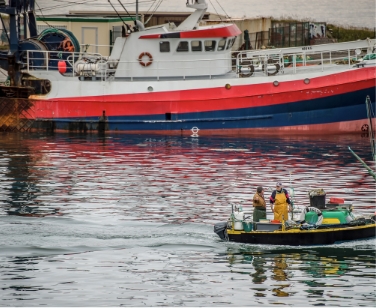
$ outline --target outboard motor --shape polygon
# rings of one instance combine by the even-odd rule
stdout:
[[[214,232],[223,240],[228,240],[227,233],[226,228],[227,230],[227,222],[221,222],[214,225]]]

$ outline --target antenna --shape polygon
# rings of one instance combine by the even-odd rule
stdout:
[[[122,18],[118,12],[115,8],[110,1],[111,0],[108,0],[108,1],[114,10],[117,14],[119,18],[120,18],[124,25],[125,26],[127,27],[127,25]]]
[[[118,1],[123,8],[127,13],[128,15],[134,22],[135,27],[134,28],[135,31],[139,31],[139,24],[137,23],[138,17],[138,0],[136,2],[136,18],[134,19],[129,13],[122,3],[118,0]]]
[[[121,0],[118,0],[118,1],[122,7],[126,12],[131,19],[134,20],[134,19],[127,10],[124,6],[120,1]],[[136,5],[136,10],[138,10],[138,0],[137,0],[137,5],[136,3],[137,7]]]

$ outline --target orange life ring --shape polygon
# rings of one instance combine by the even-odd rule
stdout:
[[[146,67],[152,64],[153,59],[152,55],[148,52],[143,52],[139,55],[138,60],[141,66]],[[142,59],[145,55],[146,56],[149,58],[148,62],[146,62],[146,63],[142,61]]]
[[[72,52],[74,51],[74,47],[72,43],[70,42],[71,41],[67,42],[64,48],[64,51]]]
[[[60,48],[61,46],[64,51],[72,52],[74,51],[74,47],[72,41],[68,38],[66,38],[61,42],[60,46]]]

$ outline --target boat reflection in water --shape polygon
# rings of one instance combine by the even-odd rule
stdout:
[[[11,207],[38,206],[68,209],[67,205],[90,204],[90,214],[95,214],[104,206],[118,202],[123,206],[127,205],[121,215],[138,216],[150,221],[168,221],[186,217],[192,222],[216,222],[226,220],[228,216],[229,203],[242,201],[244,210],[252,208],[250,199],[257,186],[264,185],[268,197],[276,181],[282,181],[286,186],[294,186],[297,207],[309,205],[308,191],[314,188],[323,188],[332,197],[339,197],[351,202],[359,215],[373,213],[375,189],[373,178],[358,163],[347,149],[349,143],[367,161],[371,160],[367,138],[356,136],[313,137],[307,138],[301,137],[269,138],[252,136],[239,138],[215,137],[192,137],[129,135],[116,134],[107,136],[58,134],[53,136],[35,135],[18,140],[5,136],[0,143],[4,150],[2,163],[7,180],[12,185],[7,185],[3,195],[5,203]],[[217,211],[215,215],[207,211],[207,206]],[[144,217],[144,210],[151,211],[151,215]],[[128,205],[133,211],[128,212]]]
[[[372,247],[365,247],[358,249],[351,247],[311,247],[308,249],[293,249],[287,248],[274,249],[273,247],[265,248],[258,246],[245,246],[228,248],[227,255],[228,262],[232,272],[242,276],[240,277],[234,277],[233,280],[240,280],[254,292],[254,296],[261,298],[268,297],[271,292],[274,297],[294,297],[300,291],[298,285],[302,284],[306,285],[307,298],[307,305],[313,298],[323,298],[323,304],[325,296],[336,296],[339,298],[347,297],[345,285],[350,288],[359,283],[372,279],[373,275],[374,264]],[[364,271],[364,277],[357,282],[348,282],[348,277],[354,275],[355,268],[353,267],[356,263],[360,271]],[[249,280],[246,276],[250,276]]]
[[[4,210],[9,215],[13,215],[31,217],[42,217],[54,215],[61,215],[59,208],[49,206],[43,202],[43,195],[46,191],[40,186],[43,182],[44,168],[38,168],[38,166],[43,160],[43,156],[40,150],[36,150],[33,146],[28,145],[27,140],[26,143],[21,135],[12,135],[8,143],[6,138],[2,138],[1,147],[4,152],[1,166],[5,167],[3,175],[9,185],[9,193],[8,198],[3,201],[7,204]],[[38,145],[43,147],[43,144]],[[19,140],[15,141],[14,138]]]
[[[256,297],[263,297],[267,296],[263,292],[269,291],[269,287],[263,288],[261,285],[268,286],[272,286],[271,290],[275,296],[282,297],[289,297],[291,284],[289,281],[291,277],[288,276],[288,264],[285,259],[291,259],[291,256],[284,254],[284,253],[273,256],[269,255],[265,255],[261,252],[249,255],[246,251],[242,254],[238,255],[237,258],[229,252],[229,261],[230,265],[236,267],[236,263],[251,264],[253,268],[249,273],[252,278],[253,285],[260,285],[259,287],[254,287]],[[269,272],[273,274],[268,276]],[[269,282],[273,280],[273,284]]]

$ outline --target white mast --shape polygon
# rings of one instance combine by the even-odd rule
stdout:
[[[208,7],[208,6],[205,0],[187,0],[186,6],[190,8],[193,8],[197,10],[194,12],[175,29],[177,30],[192,30],[198,27],[199,23],[204,15]]]
[[[138,0],[136,0],[136,20],[138,20]]]

